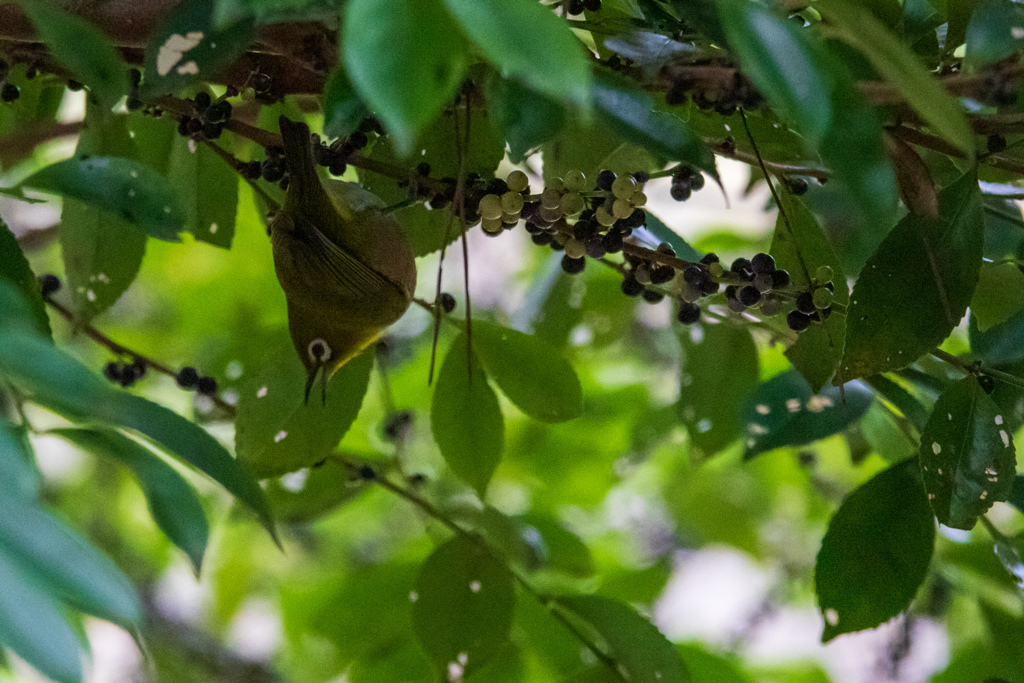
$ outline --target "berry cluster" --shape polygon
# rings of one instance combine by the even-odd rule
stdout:
[[[5,61],[0,58],[0,83],[3,83],[0,87],[0,100],[7,103],[13,102],[19,98],[20,94],[20,89],[15,85],[6,80],[9,73],[10,65]]]
[[[675,201],[685,201],[690,198],[692,192],[701,190],[705,185],[705,180],[702,174],[695,168],[685,165],[679,165],[673,173],[670,194]]]
[[[813,323],[825,321],[831,314],[834,296],[833,271],[830,266],[821,266],[817,270],[810,290],[799,294],[796,299],[796,308],[787,315],[787,323],[790,328],[797,332],[805,330]]]
[[[790,282],[789,272],[777,268],[773,257],[765,253],[759,253],[750,259],[737,258],[730,267],[731,278],[739,280],[736,284],[729,284],[725,291],[726,300],[730,309],[736,312],[742,312],[751,307],[758,307],[762,315],[769,316],[777,314],[783,308],[783,301],[776,291],[787,287]]]
[[[477,211],[481,218],[481,228],[486,234],[494,236],[517,225],[526,206],[525,198],[529,193],[529,182],[525,173],[517,170],[509,174],[504,182],[497,178],[487,186],[487,193],[478,200]]]
[[[287,168],[283,148],[275,146],[267,148],[267,158],[261,162],[256,160],[243,164],[240,169],[241,174],[248,180],[257,180],[262,178],[272,183],[280,183],[281,188],[286,190],[288,185]]]
[[[232,104],[223,98],[213,103],[211,96],[206,91],[199,91],[193,101],[193,116],[184,116],[179,120],[178,131],[181,136],[213,140],[219,138],[225,125],[232,115]]]
[[[120,384],[123,387],[128,387],[133,385],[137,381],[145,376],[146,368],[146,362],[137,356],[130,364],[118,362],[109,362],[104,366],[103,371],[104,376],[112,382]]]
[[[601,10],[602,4],[601,0],[566,0],[565,5],[566,13],[571,16],[579,15],[586,11],[596,12]]]
[[[352,154],[365,148],[369,142],[369,134],[384,135],[383,128],[377,119],[372,117],[363,120],[355,132],[345,138],[340,138],[329,145],[321,140],[319,135],[314,134],[311,139],[314,157],[317,164],[327,168],[330,174],[334,176],[341,176],[347,171],[347,161]]]
[[[215,396],[217,392],[217,382],[213,377],[207,376],[200,376],[196,369],[190,366],[185,366],[175,376],[176,381],[180,388],[191,390],[195,389],[201,394],[208,396]]]

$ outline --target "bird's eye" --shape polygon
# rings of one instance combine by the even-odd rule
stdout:
[[[309,343],[308,352],[310,359],[314,362],[324,363],[330,359],[332,353],[330,347],[323,339],[318,338]]]

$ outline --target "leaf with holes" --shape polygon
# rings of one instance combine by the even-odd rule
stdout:
[[[474,349],[490,376],[508,399],[526,414],[538,420],[554,423],[574,419],[582,413],[583,402],[581,385],[573,367],[553,346],[535,336],[486,322],[473,322],[472,333]]]
[[[617,665],[622,670],[624,679],[636,683],[688,683],[690,677],[685,665],[676,649],[654,625],[626,604],[606,597],[593,595],[556,598],[556,607],[583,621],[589,629],[597,633],[600,639],[598,645]]]
[[[280,475],[314,465],[332,453],[357,416],[366,393],[373,364],[373,353],[365,352],[346,363],[331,378],[326,389],[326,402],[315,388],[310,393],[308,405],[304,403],[306,372],[290,345],[274,353],[263,368],[243,383],[239,398],[235,443],[238,458],[249,466],[254,475],[261,479]]]
[[[130,469],[143,489],[153,519],[169,539],[188,556],[198,575],[209,536],[209,527],[198,493],[177,471],[147,448],[115,431],[106,429],[58,429],[49,432],[73,443],[84,450],[116,460]]]
[[[502,456],[504,445],[504,422],[496,394],[488,382],[488,378],[475,354],[467,358],[467,338],[462,333],[454,341],[440,369],[434,389],[431,411],[432,432],[445,460],[454,473],[472,485],[483,498],[489,481]]]
[[[230,248],[235,228],[235,221],[238,205],[238,177],[235,171],[208,146],[178,135],[171,152],[168,178],[178,195],[184,198],[185,218],[184,227],[200,241],[224,248]]]
[[[181,201],[168,181],[147,165],[124,158],[105,156],[79,156],[47,166],[23,181],[23,186],[79,200],[114,214],[140,227],[150,236],[169,241],[179,241],[178,235],[183,229],[185,214]]]
[[[462,31],[441,0],[350,0],[345,7],[342,50],[346,70],[357,91],[390,132],[400,156],[408,156],[413,152],[415,140],[435,119],[454,94],[467,68],[468,60],[468,45]]]
[[[451,679],[453,670],[469,676],[488,661],[508,639],[515,603],[513,577],[505,566],[473,541],[463,536],[457,536],[441,546],[424,562],[414,588],[412,614],[414,632],[443,678]]]
[[[939,218],[932,219],[910,214],[897,224],[868,261],[854,287],[847,320],[846,346],[839,374],[844,381],[904,367],[941,343],[959,323],[972,297],[981,265],[983,241],[981,198],[975,173],[972,169],[939,193]]]
[[[790,371],[781,374],[762,384],[750,399],[745,412],[745,421],[748,433],[745,455],[747,459],[774,448],[807,444],[843,431],[862,417],[873,402],[873,394],[867,386],[857,381],[844,384],[845,400],[838,387],[829,387],[818,393],[813,392],[805,378],[798,371]]]
[[[846,310],[849,300],[849,293],[845,275],[838,256],[815,217],[798,198],[783,190],[779,195],[784,212],[780,212],[775,228],[770,253],[775,257],[777,268],[788,270],[792,286],[801,291],[811,291],[814,286],[817,270],[825,265],[832,269],[833,305],[831,315],[821,324],[817,324],[800,333],[796,342],[786,350],[786,355],[805,378],[815,392],[819,391],[833,375],[843,353],[846,329]]]
[[[897,464],[878,474],[847,496],[831,520],[816,560],[815,583],[819,606],[825,620],[822,642],[826,642],[839,635],[875,627],[907,609],[927,573],[934,546],[935,526],[921,482],[917,462],[912,459]]]
[[[695,325],[684,330],[680,335],[684,356],[681,374],[678,410],[694,444],[707,454],[717,453],[741,436],[744,430],[742,407],[757,387],[758,379],[758,364],[757,349],[748,329],[727,323]]]
[[[1001,410],[972,375],[949,386],[939,397],[921,436],[920,461],[928,498],[938,520],[947,526],[969,530],[974,527],[978,517],[989,509],[993,503],[1007,500],[1013,487],[1016,470],[1014,443]]]

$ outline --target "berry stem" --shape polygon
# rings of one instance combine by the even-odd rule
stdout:
[[[937,348],[930,352],[933,356],[957,368],[966,374],[974,375],[983,374],[1020,388],[1024,388],[1024,380],[1011,374],[988,367],[980,364],[968,364],[961,359],[941,349]]]

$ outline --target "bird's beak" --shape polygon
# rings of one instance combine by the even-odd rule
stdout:
[[[307,380],[305,388],[305,405],[308,406],[309,396],[318,375],[322,377],[321,385],[322,405],[326,405],[326,394],[327,374],[326,365],[319,363],[308,372]]]

